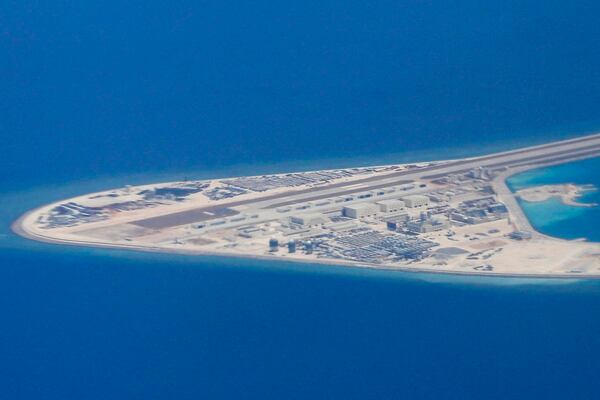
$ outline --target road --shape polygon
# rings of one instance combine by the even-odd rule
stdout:
[[[600,156],[600,133],[574,139],[550,143],[542,145],[502,152],[479,157],[458,160],[419,168],[415,168],[344,182],[305,189],[297,189],[291,188],[287,192],[264,196],[260,198],[234,201],[217,205],[207,206],[139,220],[130,223],[143,227],[155,229],[160,229],[220,218],[240,213],[233,208],[243,208],[248,212],[257,211],[261,209],[271,209],[283,206],[302,202],[311,201],[407,183],[419,179],[434,179],[452,174],[465,172],[478,167],[496,168],[505,167],[520,167],[526,165],[543,165],[548,163],[565,162],[573,159]]]

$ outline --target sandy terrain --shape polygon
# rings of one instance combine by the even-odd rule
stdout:
[[[116,189],[81,196],[47,205],[31,211],[14,223],[13,228],[20,235],[37,240],[65,244],[204,255],[219,255],[273,259],[408,271],[505,276],[576,278],[600,278],[600,244],[583,241],[569,241],[549,237],[533,231],[530,240],[515,240],[510,236],[516,231],[533,230],[505,183],[506,176],[537,166],[537,159],[544,156],[547,146],[532,148],[536,161],[525,165],[522,160],[531,155],[522,150],[500,154],[481,158],[495,163],[494,178],[475,178],[464,184],[456,174],[465,174],[479,159],[440,162],[436,164],[382,166],[352,170],[354,174],[322,182],[275,188],[263,191],[247,191],[229,198],[211,199],[206,195],[209,191],[225,187],[222,179],[191,182],[172,182]],[[299,233],[289,232],[286,223],[290,215],[307,212],[329,212],[342,206],[336,204],[340,191],[370,193],[375,196],[398,196],[404,191],[409,194],[447,193],[447,200],[429,206],[433,212],[439,206],[457,208],[464,201],[481,197],[481,191],[487,186],[493,188],[495,198],[508,208],[506,217],[483,223],[469,224],[454,224],[447,230],[422,234],[418,237],[438,244],[426,258],[411,261],[359,262],[346,259],[324,257],[320,252],[309,254],[303,251],[288,253],[284,246],[274,252],[268,249],[269,238],[276,238],[283,244],[292,239],[304,239],[333,232],[324,226],[310,227]],[[567,204],[580,205],[576,200],[587,187],[566,184],[543,186],[521,190],[516,194],[526,201],[542,201],[555,196]],[[168,224],[158,227],[140,222],[160,216],[182,213],[193,212],[203,215],[198,222]],[[549,158],[547,162],[563,162],[565,149],[580,146],[586,153],[572,153],[571,159],[590,156],[590,145],[574,141],[561,145],[561,159]],[[380,215],[359,220],[357,224],[384,235],[389,234]],[[164,196],[155,194],[200,186],[201,191],[179,196]],[[410,218],[418,218],[423,209],[407,209]],[[297,211],[297,204],[309,204],[309,209]],[[516,167],[510,167],[504,160],[515,160]],[[591,135],[591,140],[600,142],[600,135]],[[450,176],[451,180],[440,182],[439,177]],[[280,173],[264,179],[287,176]],[[252,226],[251,232],[244,233],[245,226]],[[431,169],[439,171],[432,176]],[[213,216],[224,210],[229,212]]]
[[[582,196],[585,192],[598,189],[589,185],[561,184],[563,185],[543,185],[519,190],[516,193],[521,199],[530,202],[542,202],[554,197],[559,198],[561,202],[567,205],[582,207],[592,207],[597,206],[597,204],[591,203],[586,203],[578,202],[577,199]]]

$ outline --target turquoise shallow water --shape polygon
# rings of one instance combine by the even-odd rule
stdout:
[[[590,241],[600,242],[600,207],[581,207],[566,205],[555,197],[543,202],[535,202],[519,201],[534,227],[541,232],[553,236],[568,239],[584,238]],[[509,178],[508,185],[514,191],[525,188],[540,185],[570,183],[581,184],[592,184],[600,188],[600,157],[561,165],[528,171]],[[578,201],[584,203],[600,203],[600,191],[590,191],[581,196]]]

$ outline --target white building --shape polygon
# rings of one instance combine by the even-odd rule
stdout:
[[[409,231],[417,233],[428,233],[448,229],[450,228],[450,223],[447,219],[439,218],[433,218],[429,219],[420,219],[408,222],[406,227]]]
[[[372,203],[357,203],[359,204],[348,205],[343,208],[343,215],[347,217],[354,218],[360,218],[375,215],[379,211],[379,207]]]
[[[407,207],[413,208],[418,207],[423,207],[429,205],[429,199],[427,196],[421,195],[410,195],[402,198],[402,199]]]
[[[387,200],[381,200],[375,203],[379,206],[379,207],[382,212],[388,213],[400,211],[404,209],[405,205],[404,201],[395,199],[391,199]]]
[[[318,213],[309,213],[307,214],[295,215],[290,218],[291,222],[297,224],[304,226],[312,226],[321,225],[329,221],[325,215]]]

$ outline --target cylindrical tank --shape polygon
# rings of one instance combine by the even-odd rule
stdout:
[[[288,252],[291,253],[295,253],[296,251],[296,244],[295,240],[291,240],[290,242],[289,240],[287,247],[288,245]]]
[[[308,241],[304,243],[304,248],[307,254],[311,254],[313,250],[314,246],[314,245],[312,241]]]

